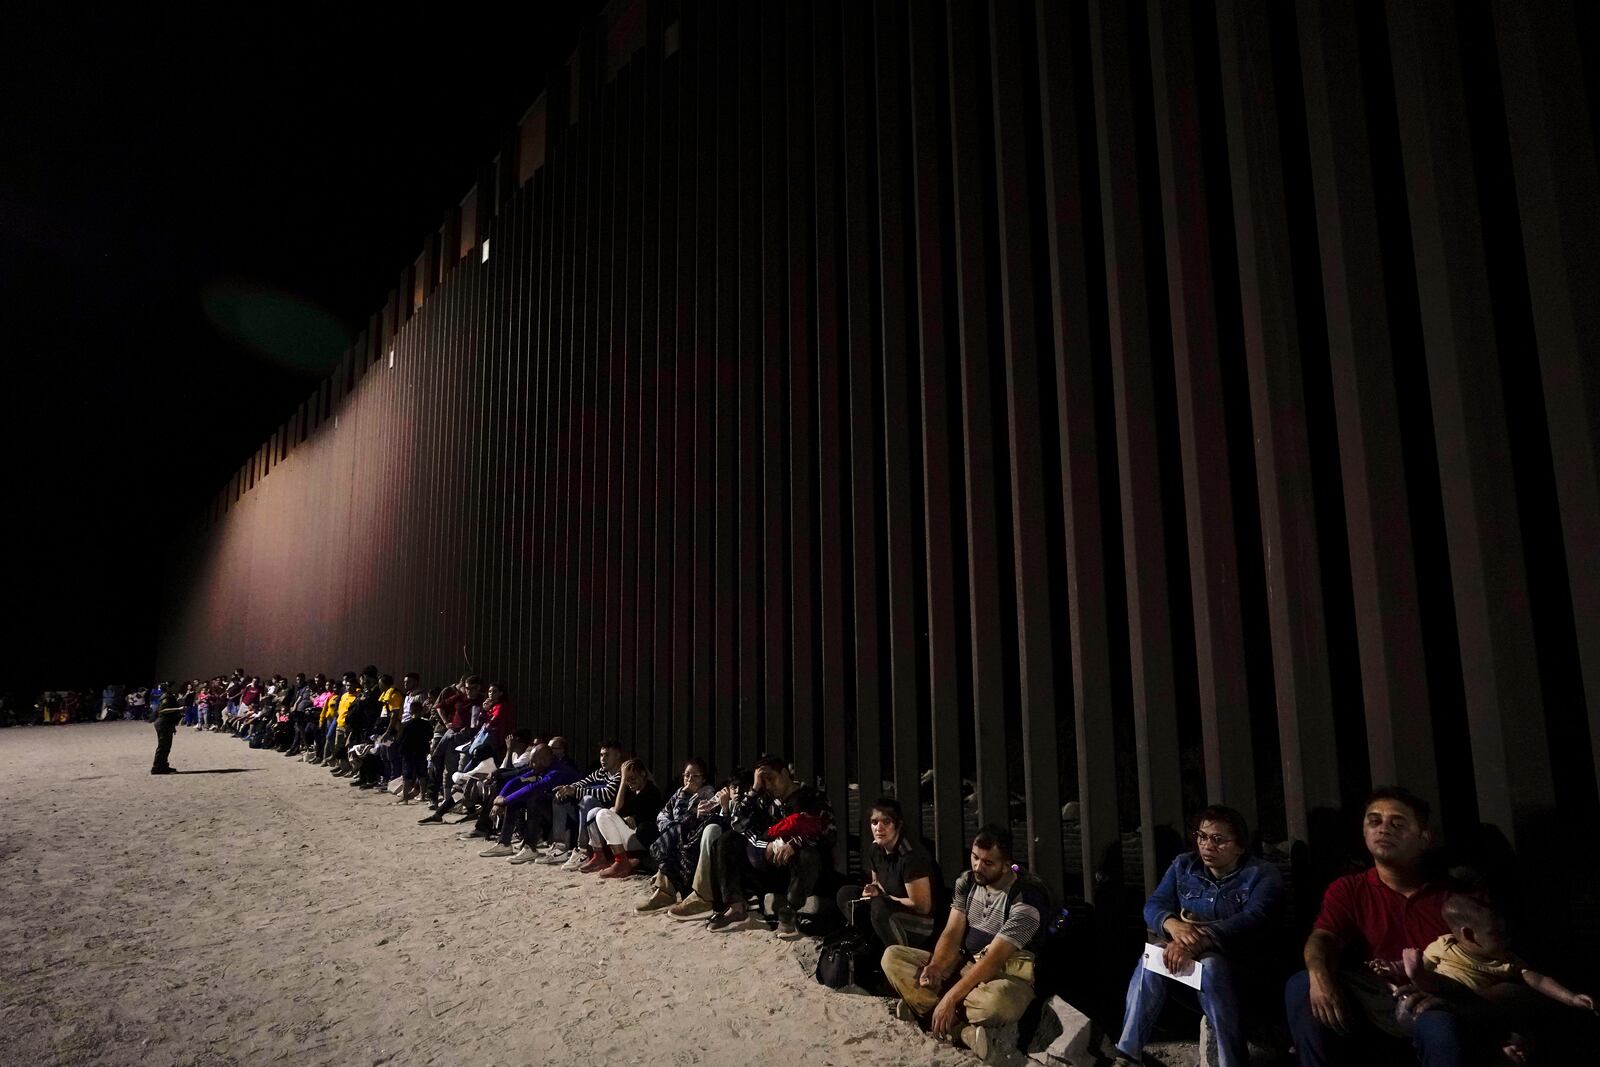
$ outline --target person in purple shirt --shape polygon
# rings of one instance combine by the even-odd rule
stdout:
[[[514,863],[528,863],[538,855],[532,846],[540,828],[535,825],[541,813],[548,820],[550,797],[555,789],[579,780],[580,773],[578,768],[568,761],[557,757],[549,746],[542,745],[534,750],[529,770],[504,782],[490,807],[490,818],[500,817],[500,828],[497,843],[479,854],[485,858],[510,857]],[[520,832],[523,840],[522,850],[518,851],[511,847],[512,836]]]

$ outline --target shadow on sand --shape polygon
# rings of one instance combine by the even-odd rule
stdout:
[[[246,773],[258,770],[260,768],[215,768],[211,769],[178,770],[176,773],[181,774],[219,774]]]

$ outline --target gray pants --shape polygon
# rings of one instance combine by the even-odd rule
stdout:
[[[881,896],[866,900],[861,899],[859,886],[849,885],[841,888],[836,895],[836,903],[846,919],[858,928],[869,927],[884,946],[901,945],[921,948],[933,933],[936,924],[932,916],[919,915],[893,903]],[[868,921],[863,921],[862,910],[869,916]]]

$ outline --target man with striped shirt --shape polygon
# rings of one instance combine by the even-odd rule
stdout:
[[[621,767],[627,756],[619,741],[602,741],[599,754],[600,766],[584,778],[553,790],[551,838],[558,842],[564,837],[568,824],[575,825],[577,846],[569,851],[554,844],[542,862],[563,865],[564,870],[578,870],[593,857],[584,846],[589,839],[587,828],[599,811],[610,808],[615,801],[622,780]]]
[[[902,998],[895,1011],[903,1020],[926,1023],[936,1037],[956,1037],[986,1062],[997,1062],[1015,1054],[1017,1043],[1016,1024],[1034,998],[1034,947],[1048,903],[1041,883],[1013,868],[1011,838],[1005,829],[990,824],[977,832],[970,851],[970,869],[957,879],[945,928],[933,952],[899,945],[885,949],[881,970]]]

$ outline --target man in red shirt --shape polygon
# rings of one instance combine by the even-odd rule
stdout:
[[[435,713],[446,729],[436,740],[431,754],[430,775],[435,795],[439,798],[432,813],[420,820],[421,824],[442,822],[444,814],[453,803],[447,786],[458,765],[460,754],[455,748],[471,740],[472,710],[482,699],[482,684],[479,676],[471,675],[442,691],[435,705]]]
[[[1366,966],[1371,961],[1398,961],[1406,947],[1421,949],[1449,930],[1441,912],[1450,887],[1428,881],[1424,860],[1432,841],[1427,803],[1402,788],[1388,788],[1375,791],[1366,804],[1363,823],[1364,842],[1375,863],[1371,870],[1339,878],[1326,889],[1321,911],[1303,950],[1306,969],[1289,980],[1284,994],[1288,1021],[1299,1062],[1306,1067],[1333,1067],[1370,1058],[1360,1048],[1388,1038],[1410,1038],[1422,1067],[1455,1067],[1482,1062],[1484,1046],[1465,1019],[1449,1011],[1430,1011],[1414,1016],[1414,1033],[1395,1021],[1396,994]]]

